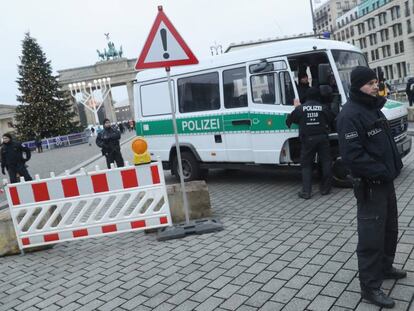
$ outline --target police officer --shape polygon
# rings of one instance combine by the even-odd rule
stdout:
[[[117,167],[124,167],[124,161],[122,155],[120,151],[120,145],[119,141],[121,136],[119,131],[112,127],[109,119],[104,119],[103,124],[104,128],[98,135],[96,139],[96,143],[98,147],[102,148],[102,153],[106,158],[107,166],[109,170],[111,163],[116,162]]]
[[[298,75],[298,81],[297,88],[300,102],[303,103],[306,101],[306,94],[310,87],[309,85],[309,81],[308,76],[306,72],[300,72]]]
[[[25,181],[33,180],[29,173],[26,167],[25,163],[30,160],[31,156],[30,149],[24,146],[20,143],[13,140],[12,135],[6,132],[3,136],[3,145],[1,149],[1,169],[3,174],[5,174],[5,169],[7,169],[10,179],[10,183],[14,183],[18,182],[18,176],[21,176],[25,178]]]
[[[349,99],[338,116],[337,123],[340,152],[343,162],[350,171],[354,182],[354,192],[357,202],[357,215],[358,237],[357,251],[361,297],[380,307],[391,308],[395,305],[394,301],[381,290],[381,284],[384,279],[398,279],[406,277],[406,272],[393,267],[398,235],[398,217],[396,197],[393,181],[399,174],[403,165],[392,135],[385,117],[381,110],[387,99],[378,96],[378,81],[374,71],[366,67],[358,66],[351,72],[351,85]]]
[[[306,93],[307,100],[303,105],[295,104],[296,108],[287,118],[286,123],[290,129],[292,123],[299,124],[299,136],[301,143],[301,159],[302,181],[302,190],[297,194],[304,199],[310,199],[312,187],[312,175],[314,160],[317,152],[322,168],[322,179],[320,189],[322,195],[326,195],[330,193],[332,176],[331,169],[331,160],[329,144],[329,136],[330,126],[333,121],[333,115],[327,106],[321,103],[319,90],[311,86]]]

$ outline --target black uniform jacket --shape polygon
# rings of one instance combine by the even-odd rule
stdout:
[[[11,141],[8,143],[3,145],[1,151],[1,165],[2,169],[11,167],[15,167],[20,164],[23,164],[31,158],[31,154],[30,149],[24,146],[18,142]],[[22,155],[25,154],[25,157]]]
[[[375,98],[371,96],[374,100],[369,99],[365,101],[363,96],[361,100],[351,94],[350,98],[337,117],[337,129],[338,133],[340,154],[345,165],[351,172],[352,176],[373,180],[388,181],[394,180],[399,174],[403,165],[394,140],[388,125],[388,121],[380,110],[385,102],[385,99]]]
[[[120,151],[120,146],[119,142],[120,138],[120,132],[114,128],[110,127],[111,128],[105,128],[98,134],[96,139],[96,143],[98,147],[102,148],[102,152],[103,154],[107,154]]]
[[[315,100],[308,100],[303,104],[296,107],[291,114],[287,116],[286,123],[289,129],[292,123],[299,124],[299,135],[301,139],[311,136],[314,136],[324,134],[329,134],[330,127],[334,119],[334,117],[332,113],[328,107],[320,102]]]

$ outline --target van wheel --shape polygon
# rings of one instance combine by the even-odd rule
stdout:
[[[195,180],[200,178],[201,174],[200,166],[198,162],[192,153],[188,152],[183,152],[182,151],[181,156],[182,163],[184,182]],[[178,180],[179,179],[178,168],[178,161],[176,155],[173,160],[172,171],[172,172]]]
[[[343,163],[341,158],[337,158],[333,163],[332,168],[332,173],[333,179],[332,177],[333,184],[335,187],[344,188],[352,188],[352,183],[348,176],[350,173],[348,169],[346,169]]]

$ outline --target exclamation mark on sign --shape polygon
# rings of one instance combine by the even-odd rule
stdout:
[[[164,54],[163,55],[164,58],[167,59],[169,58],[169,53],[166,52],[167,50],[167,33],[165,29],[161,29],[160,32],[161,37],[162,41],[163,48],[165,52]]]

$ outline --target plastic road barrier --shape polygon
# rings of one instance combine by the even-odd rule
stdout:
[[[164,227],[172,225],[164,177],[161,162],[152,163],[136,166],[130,166],[127,162],[125,167],[100,170],[96,166],[96,171],[86,172],[82,169],[80,174],[55,177],[51,172],[51,178],[39,179],[32,181],[9,184],[5,187],[7,197],[20,249],[53,243],[75,240],[124,232]]]

